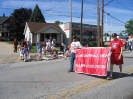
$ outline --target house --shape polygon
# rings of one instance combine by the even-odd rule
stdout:
[[[76,35],[79,41],[80,41],[80,36],[82,37],[82,41],[86,42],[97,41],[97,25],[86,24],[82,24],[83,30],[82,35],[80,35],[80,29],[81,24],[79,23],[72,22],[72,29],[69,27],[71,26],[70,22],[66,22],[68,23],[64,23],[60,25],[60,26],[65,33],[64,36],[64,42],[67,46],[68,45],[72,42],[72,36]]]
[[[45,38],[49,39],[51,36],[51,38],[55,38],[57,43],[59,43],[63,42],[63,36],[64,32],[63,31],[58,24],[52,23],[46,23],[32,22],[26,22],[25,28],[24,30],[24,34],[26,39],[31,41],[31,43],[36,43],[39,39],[43,42],[47,39]]]
[[[10,17],[6,17],[4,13],[3,16],[0,16],[0,39],[5,39],[9,37],[9,31],[7,30],[7,26],[10,24],[11,20],[11,18]]]

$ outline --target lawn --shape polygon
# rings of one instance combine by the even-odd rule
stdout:
[[[13,41],[7,41],[8,44],[13,44]],[[18,43],[19,44],[20,44],[19,40]]]
[[[36,53],[37,51],[37,46],[32,46],[32,48],[30,52],[32,53]],[[59,50],[57,51],[60,51],[60,47],[55,47]]]
[[[32,48],[30,52],[32,53],[36,53],[37,51],[37,46],[32,46]],[[7,41],[8,44],[13,44],[13,41]],[[58,47],[57,48],[60,52],[60,47]],[[20,43],[20,42],[19,41],[19,43]]]
[[[37,51],[37,46],[32,46],[32,48],[30,52],[32,53],[36,53]]]
[[[7,41],[8,44],[13,44],[13,41]]]

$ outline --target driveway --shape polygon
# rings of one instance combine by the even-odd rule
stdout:
[[[13,45],[11,44],[6,43],[8,42],[0,42],[0,64],[11,63],[20,62],[19,52],[15,53],[13,51]]]

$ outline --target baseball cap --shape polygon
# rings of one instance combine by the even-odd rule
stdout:
[[[114,33],[113,32],[112,37],[117,36],[117,35],[118,34]]]

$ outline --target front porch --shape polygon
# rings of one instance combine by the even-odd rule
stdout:
[[[45,42],[47,38],[48,40],[51,36],[52,39],[56,39],[56,43],[62,43],[63,41],[63,34],[61,33],[43,33],[33,34],[32,32],[32,35],[31,39],[32,37],[31,41],[34,43],[36,43],[40,38],[41,42]]]
[[[9,32],[5,29],[2,29],[1,27],[0,32],[0,40],[7,40],[9,36]]]

